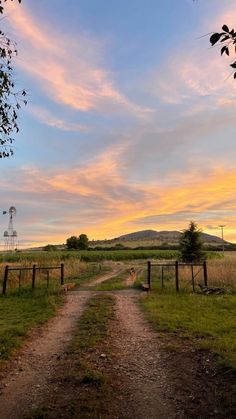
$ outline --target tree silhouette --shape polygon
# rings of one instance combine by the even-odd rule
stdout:
[[[86,234],[81,234],[79,237],[75,236],[70,236],[72,237],[68,238],[66,242],[68,250],[69,249],[73,249],[84,250],[88,249],[88,242],[89,242],[88,238]]]
[[[210,37],[210,42],[212,46],[217,45],[215,44],[221,45],[221,57],[224,53],[228,56],[233,53],[235,56],[236,50],[236,33],[234,29],[230,29],[225,23],[222,27],[222,31],[213,33]],[[235,61],[230,64],[231,68],[233,68],[233,72],[232,73],[235,80],[236,78],[236,61]]]
[[[184,231],[180,239],[180,244],[181,258],[183,262],[199,262],[203,257],[203,244],[201,238],[201,230],[199,230],[196,223],[192,221],[191,221],[189,225],[189,228]]]
[[[19,132],[18,121],[18,112],[23,102],[26,106],[27,102],[25,98],[26,94],[26,90],[16,91],[12,63],[13,57],[17,55],[16,43],[9,39],[4,32],[0,28],[0,158],[8,157],[13,154],[13,149],[12,145],[14,141],[12,134]],[[8,0],[0,0],[0,14],[3,14],[4,10],[4,3]],[[16,0],[20,3],[21,3],[21,0]]]

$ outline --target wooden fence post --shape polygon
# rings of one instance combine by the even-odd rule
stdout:
[[[32,270],[32,289],[36,288],[35,287],[36,273],[36,266],[34,263]]]
[[[19,291],[21,287],[22,271],[21,268],[19,271]]]
[[[47,278],[47,288],[49,288],[49,277],[50,279],[49,268],[46,272]]]
[[[147,263],[147,279],[149,291],[151,288],[151,263],[149,260]]]
[[[176,261],[175,264],[175,279],[176,291],[179,292],[179,270],[178,261]]]
[[[204,285],[207,286],[208,286],[208,281],[207,268],[207,264],[205,260],[203,263],[204,282]]]
[[[4,296],[6,293],[7,282],[8,278],[8,273],[9,267],[10,266],[6,265],[4,275],[3,285],[3,289],[2,292]]]
[[[61,267],[61,285],[65,284],[64,283],[64,265],[62,262]]]
[[[161,270],[161,280],[162,288],[164,288],[164,268],[162,265]]]
[[[191,268],[192,280],[192,284],[193,292],[195,292],[195,288],[194,277],[194,271],[193,264],[191,264]]]

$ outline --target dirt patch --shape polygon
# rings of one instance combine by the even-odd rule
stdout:
[[[167,379],[172,383],[172,393],[167,396],[173,398],[179,407],[180,416],[175,416],[178,418],[200,418],[231,419],[236,418],[236,407],[235,390],[233,386],[235,382],[236,376],[235,372],[226,369],[218,364],[213,354],[206,350],[196,348],[191,341],[183,339],[166,333],[159,336],[160,350],[162,361],[166,368]]]

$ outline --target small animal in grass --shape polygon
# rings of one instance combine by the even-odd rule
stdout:
[[[60,286],[60,288],[61,292],[66,294],[69,290],[73,289],[76,285],[75,283],[66,283]]]
[[[134,268],[132,267],[130,270],[130,279],[133,281],[137,280],[136,279],[136,273]]]

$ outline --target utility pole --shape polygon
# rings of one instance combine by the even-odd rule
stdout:
[[[222,243],[222,251],[224,257],[224,231],[223,230],[225,226],[226,228],[226,225],[219,225],[218,227],[222,228],[221,229]]]

